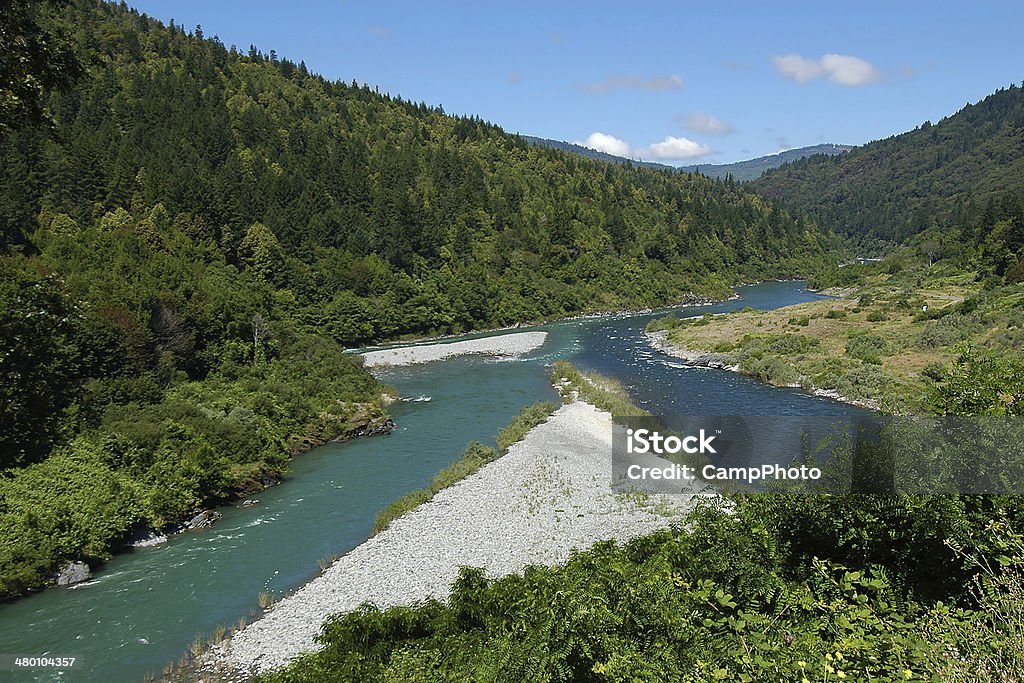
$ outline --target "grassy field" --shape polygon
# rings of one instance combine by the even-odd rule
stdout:
[[[956,355],[960,344],[969,343],[976,347],[1018,350],[1024,340],[1024,291],[1019,284],[983,291],[973,274],[935,268],[894,274],[879,272],[865,279],[860,285],[842,290],[837,298],[800,304],[771,311],[744,310],[724,315],[682,320],[670,316],[653,322],[647,330],[665,332],[665,346],[685,357],[704,356],[695,362],[714,362],[737,367],[739,371],[778,386],[799,386],[810,391],[825,390],[887,412],[912,414],[928,413],[930,389]]]

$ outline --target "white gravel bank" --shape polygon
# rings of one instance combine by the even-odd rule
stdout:
[[[691,496],[617,498],[609,489],[612,424],[610,415],[580,401],[557,409],[549,421],[535,428],[504,456],[442,492],[335,562],[328,570],[206,655],[201,671],[234,672],[219,680],[245,680],[250,672],[263,672],[279,667],[299,653],[315,648],[314,640],[326,615],[354,609],[366,601],[381,607],[411,603],[431,597],[445,599],[460,566],[483,567],[492,578],[519,572],[528,564],[552,565],[566,561],[574,548],[584,549],[603,539],[625,540],[669,525],[665,503],[688,508]]]
[[[509,334],[455,342],[400,347],[362,353],[365,367],[398,366],[429,362],[466,354],[483,354],[501,356],[517,356],[533,350],[541,346],[547,337],[547,332],[535,331]]]

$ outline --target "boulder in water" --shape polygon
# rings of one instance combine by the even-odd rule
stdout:
[[[187,522],[182,529],[186,530],[207,528],[215,522],[223,517],[223,514],[215,510],[207,510],[200,513]]]
[[[57,586],[69,586],[86,581],[91,578],[91,572],[88,564],[81,562],[68,562],[56,575],[55,579]]]

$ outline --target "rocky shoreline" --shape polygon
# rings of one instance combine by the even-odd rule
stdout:
[[[667,333],[663,331],[644,332],[651,346],[658,352],[682,361],[686,365],[724,370],[744,374],[736,363],[726,354],[681,348],[667,342]],[[844,396],[835,390],[829,389],[816,388],[807,392],[812,395],[837,401],[874,411],[879,409],[877,402],[867,399],[854,399]],[[803,388],[799,385],[788,385],[788,388]]]
[[[445,599],[461,566],[481,567],[493,578],[521,571],[530,564],[552,565],[566,561],[574,549],[584,549],[603,539],[625,540],[666,527],[692,504],[693,496],[616,496],[609,486],[612,426],[611,415],[581,401],[560,407],[548,421],[537,426],[502,457],[441,492],[335,562],[324,573],[272,607],[265,615],[202,655],[194,670],[197,678],[208,681],[247,681],[255,674],[279,668],[300,653],[315,648],[314,638],[327,615],[353,610],[366,601],[382,608],[411,604],[429,598]]]

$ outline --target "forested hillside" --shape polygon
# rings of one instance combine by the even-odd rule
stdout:
[[[441,108],[405,102],[354,84],[327,82],[299,64],[254,49],[239,52],[193,30],[164,25],[121,6],[90,0],[45,4],[16,0],[2,11],[4,48],[12,50],[0,91],[0,387],[0,598],[42,585],[65,560],[100,560],[139,527],[170,528],[200,509],[279,479],[291,454],[330,439],[385,428],[380,386],[343,347],[375,340],[496,326],[618,306],[647,306],[680,300],[689,293],[724,294],[732,282],[807,273],[824,260],[830,236],[732,184],[667,172],[615,166],[535,147],[476,118],[446,116]]]
[[[764,197],[779,200],[795,211],[804,211],[829,227],[856,238],[899,242],[930,229],[947,233],[950,246],[979,246],[989,251],[1001,272],[1013,264],[1013,258],[1024,245],[1024,209],[1020,206],[1024,193],[1024,89],[1012,84],[934,124],[926,122],[912,131],[852,149],[843,155],[808,157],[768,172],[751,186]]]
[[[180,234],[253,277],[293,293],[304,316],[345,344],[409,333],[455,330],[562,314],[589,306],[667,302],[690,290],[718,293],[729,280],[802,272],[819,246],[817,232],[749,194],[707,179],[612,166],[533,147],[478,119],[446,117],[440,108],[393,99],[363,87],[323,81],[299,65],[251,50],[243,54],[112,5],[84,3],[65,13],[92,75],[49,103],[58,128],[50,137],[34,130],[13,136],[5,145],[0,225],[7,245],[26,245],[30,253],[49,237],[89,230],[139,232],[142,223],[156,235]]]

